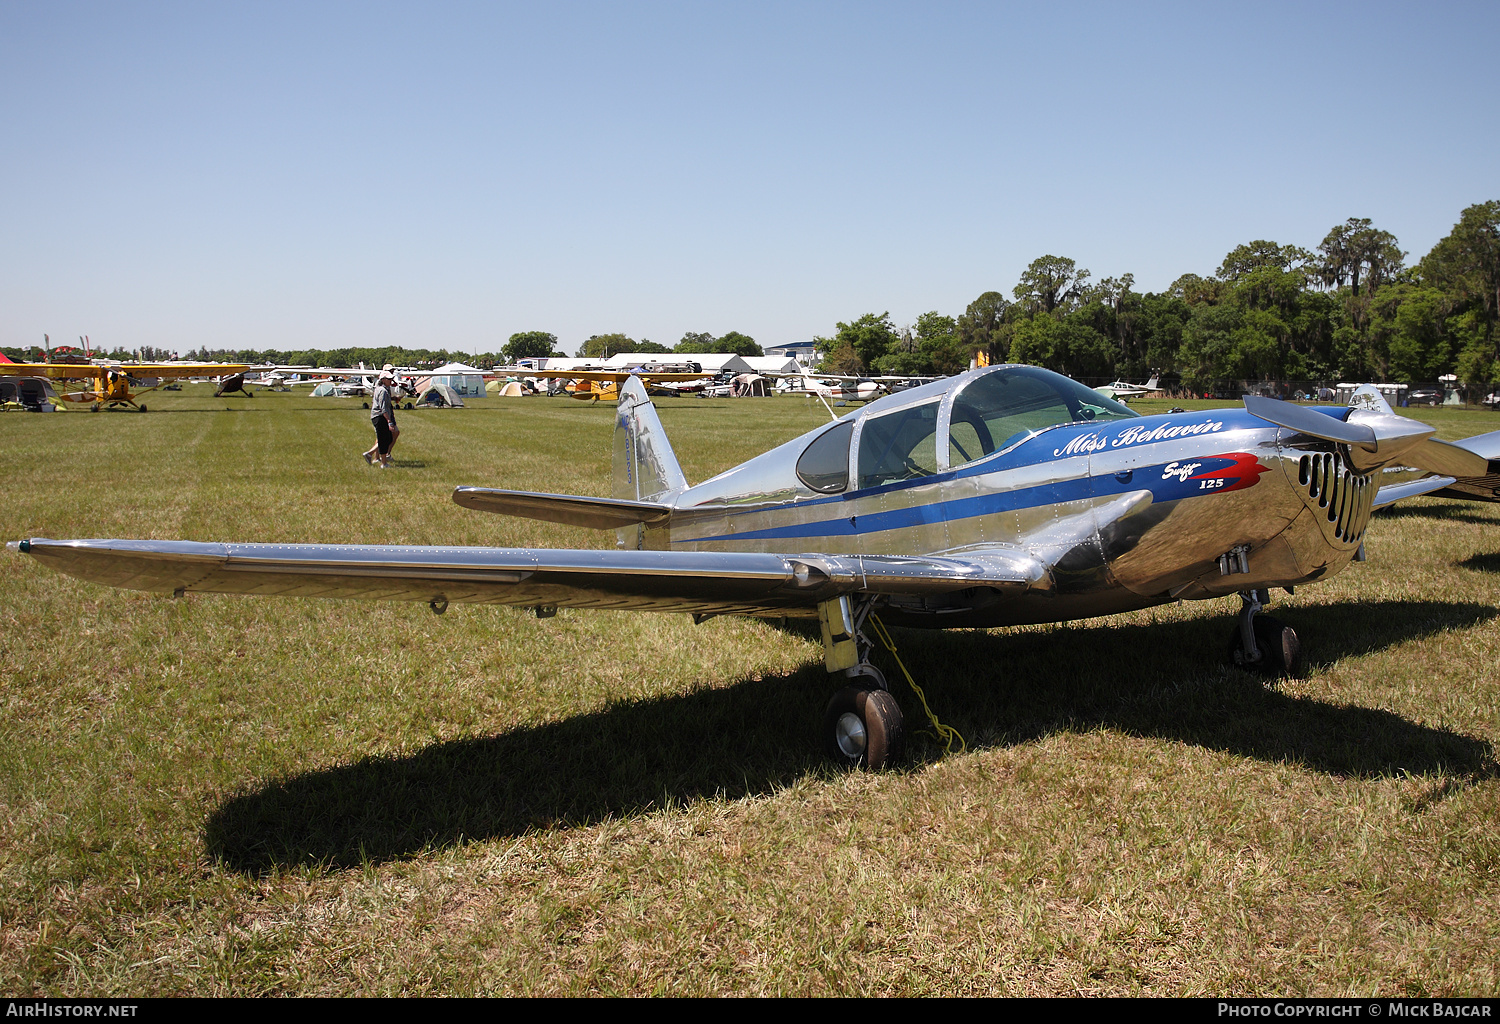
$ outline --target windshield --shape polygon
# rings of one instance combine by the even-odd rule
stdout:
[[[1128,407],[1060,374],[1030,366],[1007,366],[975,378],[955,398],[950,417],[949,442],[949,466],[959,466],[1004,449],[1032,433],[1055,425],[1079,422],[1105,422],[1139,416]]]
[[[863,488],[931,475],[937,471],[937,446],[936,435],[940,398],[921,404],[866,418],[859,445],[859,487]]]

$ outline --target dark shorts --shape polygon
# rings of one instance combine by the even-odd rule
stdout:
[[[385,419],[382,417],[371,420],[376,432],[378,451],[382,458],[390,453],[393,437],[391,430]]]

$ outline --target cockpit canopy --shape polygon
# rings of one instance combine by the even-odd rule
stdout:
[[[1062,424],[1106,421],[1137,417],[1128,407],[1057,373],[1033,366],[1003,365],[974,372],[888,397],[868,406],[857,416],[839,421],[813,439],[797,460],[796,473],[802,484],[819,493],[838,493],[849,489],[854,466],[854,488],[858,490],[929,476],[1007,451],[1038,432]]]

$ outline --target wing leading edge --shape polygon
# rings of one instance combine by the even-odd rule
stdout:
[[[36,538],[8,544],[55,570],[95,583],[163,593],[197,592],[530,606],[542,605],[704,613],[810,614],[819,602],[850,593],[925,595],[979,587],[1020,594],[1043,577],[1044,566],[1023,554],[1004,551],[966,552],[962,558],[937,557],[793,555],[731,552],[636,551],[217,543],[127,540],[55,540]]]

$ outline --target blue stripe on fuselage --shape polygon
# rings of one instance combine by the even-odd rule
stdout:
[[[807,537],[840,537],[914,527],[1090,498],[1112,496],[1134,490],[1151,490],[1154,502],[1176,500],[1206,492],[1175,476],[1164,478],[1164,463],[1137,469],[1126,482],[1110,475],[1056,481],[1025,488],[914,505],[906,508],[852,514],[824,520],[720,535],[676,539],[674,543],[726,542]],[[1086,422],[1047,430],[1009,452],[938,474],[798,503],[799,508],[857,500],[901,490],[1086,455],[1095,452],[1160,443],[1271,425],[1245,411],[1231,409],[1183,416],[1142,417],[1113,422],[1107,430]],[[1083,435],[1098,435],[1089,442],[1099,447],[1058,455]],[[1217,430],[1183,434],[1182,429],[1198,427],[1206,423],[1222,424]],[[736,516],[765,513],[772,510],[751,508],[726,514]],[[1131,437],[1146,437],[1176,429],[1179,433],[1137,441]]]

